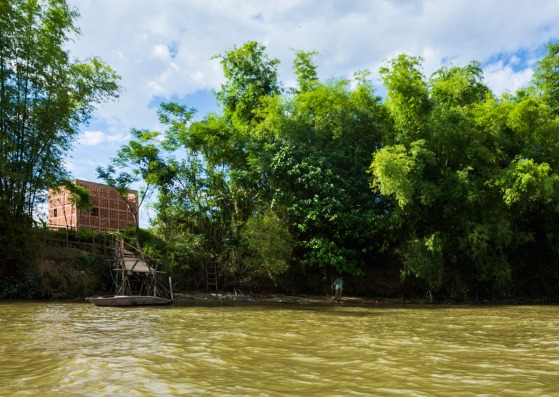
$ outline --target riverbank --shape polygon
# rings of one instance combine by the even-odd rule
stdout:
[[[344,296],[341,303],[335,302],[332,297],[328,296],[293,295],[277,294],[253,294],[231,293],[223,293],[189,292],[175,294],[175,305],[183,306],[192,305],[209,305],[232,304],[287,304],[310,305],[340,304],[351,305],[392,305],[396,304],[413,303],[410,301],[402,301],[398,299],[388,299]]]
[[[332,296],[300,295],[272,294],[258,293],[260,294],[193,292],[187,292],[185,293],[176,293],[174,304],[178,306],[209,306],[232,305],[336,305],[388,307],[411,305],[457,305],[458,303],[444,301],[429,302],[425,300],[416,299],[371,297],[344,296],[341,303],[336,303]],[[484,300],[464,302],[459,303],[461,305],[555,305],[559,303],[555,301],[540,301],[525,299],[500,299],[496,300]]]
[[[345,296],[339,304],[331,296],[272,294],[261,293],[255,294],[194,292],[174,293],[174,306],[184,307],[189,306],[195,307],[238,306],[281,306],[285,305],[304,306],[337,306],[383,307],[387,308],[417,306],[507,306],[530,305],[536,306],[541,305],[559,305],[559,301],[552,300],[518,299],[503,299],[456,302],[443,301],[439,300],[432,302],[422,299],[401,299],[397,298]],[[85,298],[62,296],[56,296],[42,299],[33,298],[23,299],[17,298],[13,299],[1,298],[0,302],[20,301],[51,302],[70,302],[77,303],[86,302]]]
[[[21,279],[11,278],[0,280],[0,299],[47,300],[81,300],[85,297],[109,293],[113,282],[107,269],[108,263],[103,258],[88,252],[74,248],[54,246],[44,247],[44,258],[36,262]],[[456,304],[477,305],[539,305],[559,304],[559,297],[525,297],[470,300],[457,302],[450,302],[439,297],[430,303],[428,296],[421,296],[410,293],[406,295],[400,295],[400,291],[392,287],[396,285],[394,280],[389,280],[386,276],[376,275],[377,284],[373,290],[380,295],[376,297],[368,297],[345,295],[341,305],[380,306],[393,306],[410,304],[419,305],[427,304],[442,305]],[[214,292],[190,291],[178,288],[175,304],[181,306],[208,306],[244,304],[262,304],[283,305],[288,304],[311,305],[336,305],[331,296],[323,295],[268,293],[244,293],[234,289],[227,292]]]
[[[13,276],[0,278],[0,299],[47,300],[80,300],[87,296],[109,294],[113,286],[110,269],[110,263],[103,257],[87,251],[69,246],[39,244],[41,255],[26,271],[17,277]],[[357,288],[350,292],[365,294],[367,297],[350,296],[346,290],[342,305],[362,305],[449,304],[495,304],[514,305],[559,304],[559,295],[533,297],[528,295],[509,296],[508,298],[484,295],[484,299],[475,299],[478,293],[472,294],[472,300],[451,300],[438,293],[432,302],[426,293],[410,286],[404,287],[398,275],[380,270],[376,273],[369,275],[368,280],[348,280],[348,284]],[[180,280],[174,287],[178,293],[174,294],[178,305],[256,304],[335,304],[329,295],[305,295],[305,285],[300,283],[294,288],[288,288],[283,291],[299,291],[295,294],[270,292],[250,293],[240,292],[238,288],[258,290],[248,283],[228,284],[228,292],[202,292],[188,290],[193,285],[202,285],[188,278],[193,276],[175,272],[174,279]],[[309,277],[307,285],[310,294],[323,290],[323,279]]]

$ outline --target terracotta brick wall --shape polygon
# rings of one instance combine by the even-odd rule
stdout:
[[[61,188],[60,191],[49,191],[49,226],[54,227],[85,229],[104,231],[114,231],[123,230],[129,225],[134,225],[135,221],[133,213],[129,208],[126,202],[114,188],[98,183],[81,180],[75,180],[76,184],[85,188],[91,193],[93,206],[91,211],[76,210],[75,206],[70,201],[69,193],[65,188]],[[137,208],[137,201],[138,193],[134,190],[128,190],[128,200],[134,212]]]

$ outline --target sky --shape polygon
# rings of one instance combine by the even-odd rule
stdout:
[[[357,71],[369,70],[374,84],[382,92],[377,70],[386,62],[402,53],[423,57],[423,72],[427,76],[443,66],[463,66],[475,60],[481,63],[486,84],[498,95],[526,86],[530,80],[535,63],[545,55],[547,43],[559,41],[559,0],[237,0],[68,0],[68,4],[81,13],[76,22],[82,33],[68,46],[71,56],[81,59],[98,56],[120,74],[123,92],[118,100],[98,106],[90,123],[84,125],[66,166],[75,178],[99,182],[94,168],[106,165],[122,145],[128,143],[130,129],[162,130],[156,112],[160,102],[173,101],[198,109],[198,118],[218,109],[212,93],[224,80],[220,63],[214,57],[250,41],[256,41],[266,46],[268,57],[280,59],[279,76],[285,87],[293,85],[292,63],[296,51],[318,51],[315,61],[320,79],[349,78]]]

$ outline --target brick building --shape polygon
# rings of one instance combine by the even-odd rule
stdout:
[[[92,207],[91,211],[78,210],[70,198],[70,194],[66,188],[62,187],[57,191],[50,190],[48,196],[48,226],[56,228],[87,229],[101,231],[122,231],[128,226],[134,226],[136,221],[132,212],[137,212],[138,192],[130,189],[126,201],[115,189],[107,185],[81,180],[74,180],[75,184],[88,190],[92,198]],[[132,210],[128,207],[130,203]]]

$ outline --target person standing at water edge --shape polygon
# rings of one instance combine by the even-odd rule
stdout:
[[[343,287],[343,277],[341,276],[334,281],[335,297],[336,302],[341,302],[342,291]]]

